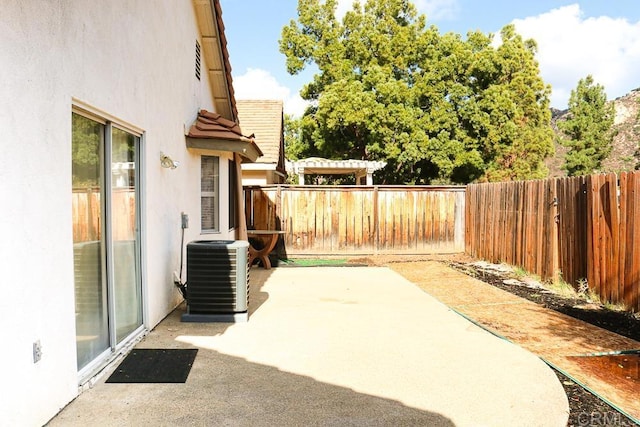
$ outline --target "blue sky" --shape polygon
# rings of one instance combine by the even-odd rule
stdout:
[[[552,86],[551,106],[565,109],[571,90],[576,87],[579,79],[591,74],[597,82],[605,86],[609,100],[621,96],[640,86],[640,3],[636,0],[591,0],[575,1],[547,0],[506,1],[498,0],[413,0],[419,11],[427,15],[427,24],[437,26],[441,33],[450,31],[465,34],[470,30],[497,33],[505,24],[514,23],[518,32],[524,37],[536,39],[539,48],[537,57],[543,79]],[[300,115],[305,107],[298,94],[302,86],[311,80],[312,70],[305,71],[301,75],[291,76],[286,72],[284,55],[279,52],[278,43],[282,27],[296,17],[297,0],[221,0],[236,95],[237,99],[284,99],[286,113]],[[343,14],[351,4],[351,0],[339,0],[338,15]]]

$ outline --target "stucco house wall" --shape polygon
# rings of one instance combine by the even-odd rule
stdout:
[[[172,280],[173,271],[180,268],[181,211],[191,217],[184,242],[201,238],[233,240],[233,230],[228,230],[228,209],[221,207],[220,232],[213,236],[200,233],[200,151],[185,148],[185,133],[200,109],[215,111],[206,71],[199,81],[195,75],[195,42],[201,38],[192,2],[169,0],[68,0],[46,1],[29,0],[3,2],[0,18],[0,120],[0,262],[4,294],[0,301],[0,318],[3,324],[0,405],[3,425],[43,425],[78,394],[79,381],[76,363],[71,171],[72,109],[78,107],[141,133],[142,207],[142,275],[144,300],[144,327],[151,329],[182,300]],[[227,168],[231,152],[206,152],[220,157],[220,202],[228,201]],[[165,169],[160,166],[160,151],[180,162],[178,169]],[[43,358],[34,364],[32,345],[39,340]]]
[[[263,168],[257,169],[250,169],[245,166],[255,165],[253,164],[243,164],[242,173],[242,182],[243,186],[266,186],[266,185],[282,183],[284,180],[281,175],[274,170],[267,170],[261,163],[256,165]]]

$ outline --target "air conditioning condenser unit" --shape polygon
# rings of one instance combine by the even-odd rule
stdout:
[[[188,243],[186,252],[187,264],[187,284],[186,289],[187,311],[182,316],[182,322],[242,322],[248,320],[249,283],[248,248],[250,244],[246,241],[216,240],[207,241],[201,240]]]

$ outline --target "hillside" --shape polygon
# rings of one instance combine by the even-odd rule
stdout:
[[[633,170],[640,166],[640,87],[623,96],[612,101],[615,107],[614,136],[612,152],[603,164],[602,172],[616,172]],[[556,155],[545,162],[549,170],[549,177],[565,176],[566,174],[562,167],[567,149],[559,144],[556,139]],[[566,118],[569,110],[562,110],[552,109],[552,124],[557,136],[561,135],[555,123]]]

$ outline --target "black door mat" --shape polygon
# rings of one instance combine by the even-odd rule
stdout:
[[[197,353],[198,349],[134,349],[125,358],[118,367],[106,381],[108,383],[185,383],[190,371]]]

